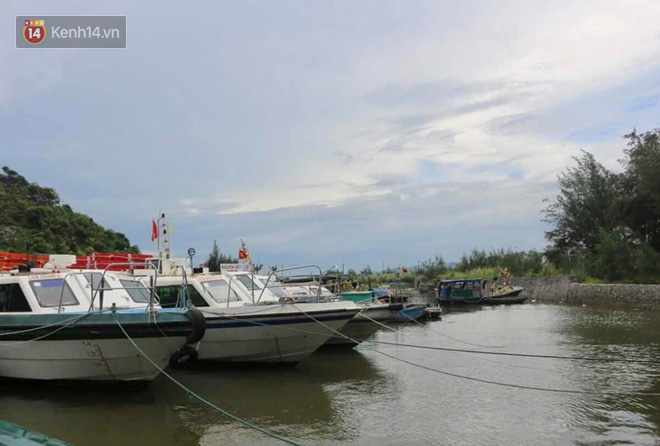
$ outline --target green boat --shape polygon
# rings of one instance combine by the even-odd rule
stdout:
[[[373,301],[375,297],[375,292],[371,290],[367,291],[350,291],[341,293],[343,300],[356,302],[357,303],[364,303]]]
[[[524,287],[514,287],[510,285],[506,285],[495,288],[491,285],[494,283],[490,279],[473,278],[471,279],[462,279],[444,280],[439,282],[437,293],[438,300],[442,303],[471,304],[502,304],[523,303],[527,298],[523,293]]]
[[[0,420],[0,446],[35,446],[39,445],[52,446],[71,446],[70,444],[47,436],[37,432],[32,431],[23,427],[6,421]]]

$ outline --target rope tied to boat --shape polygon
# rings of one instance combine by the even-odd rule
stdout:
[[[270,437],[294,446],[301,446],[301,444],[275,433],[255,425],[234,415],[202,397],[184,385],[169,374],[149,357],[128,334],[115,315],[115,321],[127,339],[138,352],[162,374],[175,384],[185,391],[190,396],[205,404],[228,418],[241,424],[246,427],[262,433]]]

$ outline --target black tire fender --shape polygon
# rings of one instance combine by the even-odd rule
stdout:
[[[194,344],[200,341],[204,336],[206,328],[206,319],[202,312],[194,308],[190,308],[185,314],[191,322],[191,331],[186,340],[187,344]]]
[[[190,345],[186,345],[186,346],[176,352],[172,354],[169,360],[169,364],[172,369],[180,369],[184,368],[187,364],[196,360],[199,356],[198,351]]]

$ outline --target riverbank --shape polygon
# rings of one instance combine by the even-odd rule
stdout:
[[[591,284],[579,283],[576,276],[565,275],[567,276],[529,277],[511,278],[512,285],[525,287],[527,295],[532,299],[542,302],[564,303],[578,305],[595,305],[656,310],[660,310],[660,285],[614,284]]]

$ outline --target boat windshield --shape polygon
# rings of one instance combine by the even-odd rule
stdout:
[[[255,282],[247,275],[238,275],[234,278],[244,285],[247,289],[251,291],[254,290],[261,290],[262,288],[259,284]]]
[[[214,280],[202,282],[203,287],[214,300],[218,303],[226,303],[229,295],[229,301],[238,301],[240,300],[233,289],[229,293],[229,286],[227,282],[223,279],[218,279]]]
[[[269,281],[266,286],[266,289],[270,291],[274,295],[279,298],[285,298],[290,296],[287,293],[283,288],[281,284],[277,283],[278,282]],[[256,279],[258,283],[263,286],[266,281],[263,279]]]
[[[107,290],[111,290],[112,288],[108,283],[108,279],[103,277],[103,274],[99,273],[83,273],[84,276],[88,284],[91,286],[92,292],[91,296],[93,296],[98,290],[102,289]]]
[[[148,303],[150,300],[150,295],[148,289],[139,281],[124,279],[120,279],[121,284],[133,300],[138,303]]]
[[[62,279],[49,279],[45,280],[31,280],[30,285],[41,307],[53,307],[61,305],[78,305],[79,303],[68,284]]]

